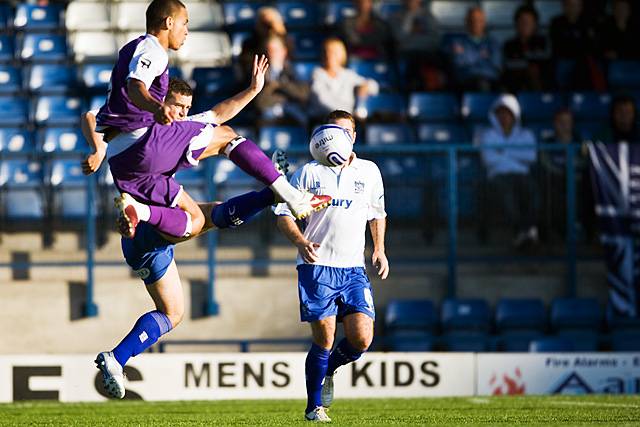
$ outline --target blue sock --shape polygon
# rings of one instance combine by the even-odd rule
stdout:
[[[226,228],[234,228],[243,224],[265,208],[275,204],[275,196],[271,189],[265,188],[259,192],[253,191],[230,199],[214,208],[212,212],[212,220],[218,229]]]
[[[343,338],[334,349],[331,353],[328,362],[327,375],[332,376],[337,368],[357,360],[362,356],[363,352],[359,352],[351,346],[346,338]]]
[[[322,382],[326,373],[330,351],[319,346],[313,343],[307,355],[305,364],[306,384],[307,394],[308,398],[307,403],[307,407],[305,413],[312,411],[317,407],[322,405],[321,398]]]
[[[169,332],[172,328],[171,322],[165,314],[157,310],[146,313],[139,318],[130,332],[113,350],[114,356],[123,368],[130,358],[141,353],[155,343],[159,337]]]

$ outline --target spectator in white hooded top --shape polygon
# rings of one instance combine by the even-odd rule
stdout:
[[[534,180],[530,173],[530,168],[536,160],[536,148],[500,148],[495,145],[536,145],[535,135],[521,125],[521,113],[520,106],[515,96],[508,94],[500,96],[494,103],[489,113],[490,127],[481,132],[478,143],[483,146],[494,146],[494,148],[485,148],[481,150],[481,156],[488,175],[490,192],[499,197],[498,206],[502,206],[507,221],[515,227],[516,235],[514,242],[515,247],[521,247],[529,243],[535,243],[538,239],[538,231],[536,225],[537,197]]]

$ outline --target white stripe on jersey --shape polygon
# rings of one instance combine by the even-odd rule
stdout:
[[[146,33],[146,38],[137,45],[129,65],[129,73],[126,79],[134,78],[143,82],[148,90],[155,79],[155,78],[163,74],[167,69],[169,59],[167,53],[161,45],[156,37]]]
[[[325,194],[333,197],[332,205],[322,211],[313,213],[307,218],[304,233],[305,238],[320,245],[317,251],[320,260],[314,264],[342,268],[364,266],[365,233],[367,221],[386,217],[384,202],[384,189],[381,175],[377,166],[371,161],[356,158],[351,164],[343,169],[324,166],[314,161],[306,164],[293,175],[290,181],[293,186],[311,191],[316,194]],[[274,210],[277,215],[287,215],[293,217],[286,204],[278,204]],[[297,264],[304,264],[302,258],[298,255]]]

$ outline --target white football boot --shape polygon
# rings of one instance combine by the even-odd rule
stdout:
[[[123,368],[116,359],[113,354],[113,352],[103,352],[98,354],[95,360],[96,366],[102,373],[103,377],[103,382],[104,388],[108,395],[114,398],[122,399],[125,395],[124,379]]]
[[[306,414],[305,415],[305,420],[308,421],[326,423],[331,423],[331,418],[327,415],[326,410],[323,406],[318,406],[312,411]]]
[[[334,397],[334,387],[333,376],[326,375],[324,379],[322,388],[321,393],[321,400],[323,407],[328,408],[332,404]]]

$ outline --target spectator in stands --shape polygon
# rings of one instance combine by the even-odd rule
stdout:
[[[501,62],[501,53],[498,45],[493,38],[486,34],[486,17],[484,11],[479,7],[471,7],[468,12],[466,18],[467,33],[451,38],[443,48],[451,63],[457,90],[467,90],[490,91],[496,89],[499,81]]]
[[[599,32],[602,45],[602,54],[607,59],[613,60],[617,59],[630,60],[636,60],[640,58],[640,50],[637,45],[640,38],[640,32],[637,27],[632,21],[632,6],[630,0],[614,0],[612,7],[613,16],[608,16]]]
[[[533,6],[525,5],[517,9],[514,18],[517,35],[506,42],[503,49],[504,65],[504,72],[503,81],[509,91],[520,91],[524,90],[537,91],[547,88],[545,82],[548,81],[547,66],[549,55],[546,38],[538,33],[538,14]]]
[[[480,153],[487,172],[491,191],[501,199],[496,201],[498,206],[502,205],[501,213],[515,228],[514,246],[521,247],[538,241],[538,232],[536,224],[537,196],[530,170],[531,166],[536,160],[536,148],[527,149],[523,148],[483,148]],[[490,127],[480,134],[479,145],[534,145],[536,141],[533,132],[521,126],[521,113],[520,106],[514,95],[506,94],[499,97],[494,103],[489,113]],[[493,202],[488,206],[497,206]]]
[[[407,62],[407,85],[409,90],[433,90],[442,89],[444,77],[441,72],[442,62],[439,52],[441,34],[439,23],[428,8],[424,6],[422,0],[404,0],[402,9],[393,14],[390,19],[390,25],[395,41],[396,51],[401,59]]]
[[[356,9],[356,16],[345,18],[339,24],[338,29],[338,33],[341,39],[345,41],[351,55],[361,59],[370,60],[370,59],[387,60],[393,58],[393,39],[388,25],[373,9],[373,0],[355,0],[354,5]]]
[[[265,53],[269,61],[269,67],[264,88],[256,98],[255,105],[260,113],[263,120],[268,121],[292,120],[301,125],[306,127],[307,121],[305,110],[309,94],[309,85],[298,80],[288,58],[288,51],[285,39],[280,35],[273,33],[266,38]]]
[[[315,118],[320,118],[334,110],[343,110],[349,112],[358,111],[356,107],[361,106],[367,96],[377,94],[379,89],[377,82],[371,79],[367,79],[345,67],[347,63],[347,52],[344,44],[339,38],[328,38],[323,42],[322,60],[322,66],[314,69],[311,82],[311,92],[309,102],[309,114]]]
[[[594,139],[606,143],[617,143],[621,142],[640,143],[640,132],[637,122],[637,109],[635,99],[626,95],[619,95],[612,101],[610,112],[610,127],[604,130]]]
[[[595,89],[602,90],[606,89],[606,82],[602,68],[595,57],[596,45],[596,36],[592,19],[584,13],[582,0],[563,0],[563,14],[554,18],[551,24],[550,35],[555,66],[561,69],[567,68],[571,70],[566,82],[562,81],[558,82],[562,89]]]

